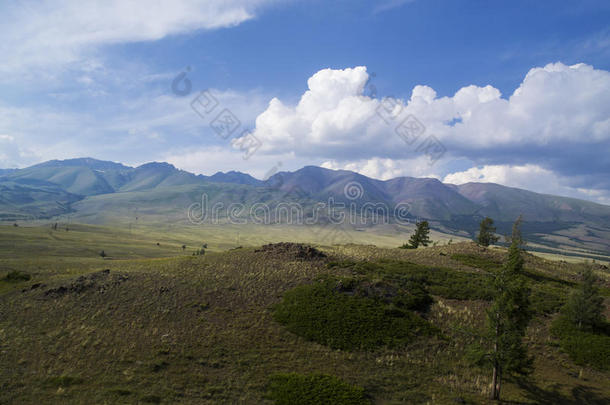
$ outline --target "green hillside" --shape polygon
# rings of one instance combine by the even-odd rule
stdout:
[[[503,248],[483,249],[467,242],[413,250],[384,248],[363,244],[337,245],[330,243],[309,247],[292,243],[260,246],[265,240],[299,240],[296,232],[291,239],[284,227],[245,241],[258,247],[239,247],[226,226],[213,229],[175,227],[171,229],[105,227],[71,224],[69,230],[46,227],[0,227],[0,279],[16,271],[24,277],[0,280],[0,329],[2,362],[13,366],[0,368],[0,403],[93,403],[283,403],[287,398],[337,403],[488,404],[490,368],[473,364],[468,352],[484,327],[488,279],[507,254]],[[527,283],[532,290],[535,314],[525,340],[534,361],[533,373],[526,379],[508,379],[501,393],[506,403],[535,404],[606,404],[610,399],[607,370],[572,355],[566,340],[551,329],[582,265],[548,261],[526,254]],[[307,327],[308,311],[297,317],[292,308],[316,310],[315,318],[332,320],[334,328]],[[589,264],[603,281],[601,288],[608,297],[610,276],[607,267]],[[191,255],[205,240],[209,251],[203,256]],[[389,307],[387,301],[401,298],[404,308]],[[397,329],[379,328],[390,321]],[[105,259],[98,255],[100,248],[109,253]],[[338,317],[347,308],[361,308]],[[364,235],[377,243],[375,234]],[[610,355],[598,350],[597,358]],[[345,327],[351,330],[337,339]],[[222,228],[226,235],[218,240]]]
[[[265,214],[265,224],[305,222],[306,218],[315,218],[317,225],[324,225],[343,215],[351,215],[344,225],[354,231],[361,228],[383,230],[390,224],[399,226],[407,221],[428,220],[434,229],[455,237],[475,238],[481,218],[488,215],[494,219],[500,236],[509,233],[514,219],[521,214],[525,220],[523,231],[536,249],[553,253],[567,251],[586,257],[605,256],[610,250],[610,207],[576,199],[542,194],[489,183],[470,183],[459,186],[444,184],[437,180],[405,177],[382,181],[344,170],[331,170],[313,166],[308,166],[294,172],[280,172],[265,181],[257,180],[248,175],[236,172],[218,173],[212,176],[194,175],[166,163],[153,162],[134,168],[115,163],[85,158],[62,161],[51,161],[23,169],[0,173],[0,214],[3,221],[19,221],[35,219],[82,222],[101,225],[116,221],[158,223],[176,222],[182,224],[194,222],[189,209],[207,199],[208,206],[207,219],[214,217],[213,221],[240,223],[253,222],[252,210]],[[398,221],[396,207],[402,207],[402,222]],[[296,203],[300,211],[297,216],[292,210]],[[381,221],[372,218],[380,212],[383,217]],[[213,207],[219,208],[212,214]]]

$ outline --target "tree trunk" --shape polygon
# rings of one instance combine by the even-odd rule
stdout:
[[[500,400],[501,391],[502,381],[502,369],[503,368],[499,367],[498,373],[498,377],[497,396],[496,400]]]
[[[492,384],[491,399],[494,400],[498,399],[497,390],[498,367],[497,361],[494,361],[493,373],[492,380]]]
[[[496,314],[495,340],[494,343],[494,355],[493,368],[492,383],[491,400],[499,400],[499,389],[498,385],[499,381],[500,367],[498,360],[498,350],[499,328],[499,314]]]

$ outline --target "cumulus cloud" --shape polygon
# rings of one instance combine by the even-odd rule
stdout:
[[[376,158],[347,162],[339,162],[335,160],[326,161],[321,164],[321,167],[336,170],[348,170],[360,173],[366,176],[382,180],[386,180],[405,176],[435,178],[440,179],[440,175],[428,164],[426,156],[412,159],[398,159]]]
[[[307,81],[309,90],[304,93],[296,106],[288,106],[275,97],[270,101],[267,109],[257,117],[255,130],[253,134],[263,142],[262,151],[270,153],[293,151],[298,155],[313,157],[332,158],[343,155],[353,157],[383,156],[391,146],[398,143],[387,127],[381,120],[376,119],[376,110],[379,105],[379,100],[362,95],[368,78],[367,70],[363,66],[341,70],[325,69],[318,72]]]
[[[280,171],[292,171],[297,170],[306,165],[311,164],[311,161],[304,160],[296,158],[293,154],[273,155],[263,155],[255,154],[244,160],[245,153],[234,150],[231,150],[223,146],[215,146],[213,147],[186,148],[174,150],[164,155],[162,159],[163,160],[173,164],[177,167],[198,174],[211,175],[220,171],[225,172],[235,170],[245,172],[258,179],[265,179]]]
[[[275,0],[100,0],[82,1],[70,0],[42,1],[28,0],[20,2],[5,2],[0,8],[0,13],[4,16],[0,31],[3,40],[0,46],[0,72],[6,73],[32,67],[47,68],[77,61],[87,52],[98,45],[157,40],[170,35],[180,34],[201,29],[215,29],[237,25],[254,17],[259,8]]]
[[[254,135],[263,142],[262,153],[280,153],[293,152],[296,156],[323,158],[327,167],[354,168],[383,178],[401,172],[393,161],[420,159],[423,151],[415,146],[431,133],[443,144],[451,158],[469,159],[474,165],[536,167],[555,173],[573,189],[610,190],[610,157],[607,152],[610,148],[610,73],[585,64],[568,66],[561,63],[552,63],[529,71],[518,88],[506,99],[491,85],[462,87],[451,97],[439,97],[432,87],[417,85],[408,100],[388,98],[379,99],[366,96],[365,86],[369,77],[365,67],[320,70],[308,80],[308,88],[296,105],[288,105],[276,98],[271,100],[266,110],[257,117]],[[417,139],[401,139],[397,128],[407,117],[414,117],[425,126],[425,133]],[[424,169],[416,168],[413,173],[422,173]]]
[[[489,165],[478,167],[473,167],[467,170],[448,174],[444,178],[442,182],[452,184],[462,184],[471,182],[486,183],[496,183],[508,186],[531,190],[542,193],[553,194],[559,194],[576,198],[593,199],[606,204],[610,203],[610,193],[606,190],[594,190],[583,188],[569,186],[569,180],[562,177],[551,171],[534,164],[529,164],[520,166],[500,165]]]

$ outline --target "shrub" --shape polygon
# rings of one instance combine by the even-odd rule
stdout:
[[[494,271],[499,269],[502,267],[502,263],[499,261],[474,254],[452,254],[451,258],[465,265],[476,268],[482,269],[488,271]]]
[[[421,334],[429,334],[434,330],[430,324],[417,315],[404,308],[397,302],[385,302],[378,298],[364,297],[359,294],[350,295],[339,290],[336,282],[328,281],[298,287],[285,293],[283,300],[274,309],[274,319],[285,326],[290,331],[306,339],[338,349],[349,350],[370,350],[380,346],[395,347],[404,346]]]
[[[604,318],[603,314],[605,307],[603,298],[600,294],[599,288],[596,286],[597,278],[590,268],[586,268],[581,272],[582,281],[577,289],[573,291],[563,311],[566,317],[575,325],[580,329],[588,329],[604,324]]]
[[[162,398],[156,395],[148,395],[143,397],[142,398],[142,402],[147,403],[151,403],[158,404],[162,402]]]
[[[530,298],[532,311],[537,314],[550,314],[558,312],[565,303],[567,293],[567,289],[552,284],[532,283],[531,293]]]
[[[602,327],[589,331],[580,330],[571,322],[566,317],[562,316],[553,322],[551,332],[554,336],[559,338],[560,347],[573,359],[576,364],[589,366],[601,370],[610,370],[610,333],[609,335],[610,324],[607,323]]]
[[[81,384],[85,381],[81,378],[67,375],[57,376],[48,378],[46,382],[48,386],[57,387],[62,387],[64,388],[75,385]]]
[[[377,262],[365,262],[356,264],[352,269],[362,274],[372,274],[387,280],[394,280],[400,283],[416,282],[426,287],[427,291],[431,294],[451,299],[474,299],[491,300],[491,292],[488,279],[491,277],[487,274],[471,273],[444,268],[424,266],[402,261],[381,261]]]
[[[450,299],[471,300],[491,300],[492,294],[489,283],[492,275],[484,273],[474,273],[439,267],[425,266],[403,261],[382,260],[374,262],[332,262],[327,265],[331,268],[348,268],[357,273],[370,278],[376,278],[405,287],[412,293],[416,290],[407,287],[409,283],[419,283],[430,294]],[[531,309],[538,314],[548,314],[557,312],[565,302],[569,288],[573,283],[531,271],[524,271],[524,275],[531,288]],[[470,266],[488,270],[491,273],[496,271],[503,265],[498,261],[472,254],[455,254],[452,258]]]
[[[5,281],[10,282],[18,282],[27,281],[31,279],[31,276],[27,273],[16,270],[8,273],[4,278]]]
[[[274,400],[276,405],[317,405],[322,404],[345,405],[358,405],[370,404],[370,401],[366,399],[363,388],[351,385],[334,376],[322,374],[311,374],[305,375],[294,373],[287,374],[276,374],[271,377],[269,383],[269,391],[268,398]]]

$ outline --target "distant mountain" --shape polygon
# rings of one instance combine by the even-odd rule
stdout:
[[[65,191],[55,184],[40,180],[32,179],[21,179],[7,180],[0,179],[0,220],[29,220],[41,217],[50,217],[68,212],[70,204],[80,200],[82,197]]]
[[[101,161],[89,158],[80,158],[61,161],[55,160],[46,162],[23,169],[13,171],[6,176],[11,180],[21,179],[40,180],[45,181],[57,185],[69,193],[84,196],[111,193],[122,183],[125,175],[130,168],[117,163]]]
[[[6,175],[12,173],[14,171],[18,169],[0,169],[0,177],[4,175]]]
[[[211,182],[225,183],[242,184],[254,186],[261,186],[265,184],[263,181],[256,179],[248,174],[236,171],[230,171],[225,173],[223,172],[218,172],[210,177],[202,176],[201,177]]]
[[[306,195],[320,201],[325,201],[330,197],[339,202],[354,202],[361,205],[367,202],[380,202],[392,207],[399,203],[408,203],[411,208],[411,212],[414,217],[442,220],[448,220],[457,215],[471,215],[479,209],[479,205],[471,201],[462,195],[453,187],[443,184],[438,179],[404,177],[383,181],[369,178],[360,174],[343,170],[333,170],[312,166],[308,166],[294,172],[281,172],[271,177],[265,184],[275,186],[283,190],[299,190]],[[354,194],[350,195],[350,187]]]
[[[236,202],[250,208],[262,202],[272,209],[284,202],[298,202],[310,213],[316,204],[333,202],[362,207],[366,204],[384,204],[392,210],[397,204],[408,204],[410,218],[430,220],[433,227],[450,233],[474,235],[483,216],[490,216],[497,222],[499,233],[508,233],[511,224],[519,214],[524,216],[524,230],[529,233],[530,239],[543,244],[565,245],[584,243],[596,250],[610,249],[610,206],[576,199],[542,194],[490,183],[445,184],[434,178],[402,177],[384,181],[373,179],[347,170],[331,170],[310,165],[293,172],[281,172],[264,181],[236,171],[219,172],[211,176],[197,175],[178,169],[167,163],[152,162],[134,168],[117,163],[84,158],[60,161],[54,160],[26,168],[0,171],[0,219],[10,220],[34,217],[44,218],[69,213],[77,219],[86,222],[98,222],[136,216],[135,212],[153,218],[185,218],[186,207],[201,201],[201,195],[206,195],[211,204],[219,204],[226,208]]]
[[[197,176],[191,173],[177,169],[171,164],[165,163],[152,162],[140,166],[127,172],[126,177],[126,182],[119,187],[117,191],[123,192],[128,191],[138,191],[149,190],[159,188],[191,184],[197,184],[201,183],[201,179]]]
[[[592,202],[572,198],[541,194],[516,188],[507,187],[492,183],[467,183],[456,187],[461,195],[480,206],[476,213],[485,216],[506,220],[522,215],[530,221],[545,222],[593,222],[610,227],[610,207]]]
[[[108,161],[104,161],[91,158],[75,158],[77,159],[57,160],[53,160],[45,162],[29,167],[30,169],[34,168],[65,167],[86,167],[95,170],[105,171],[106,170],[116,170],[129,169],[131,168],[122,164]]]

